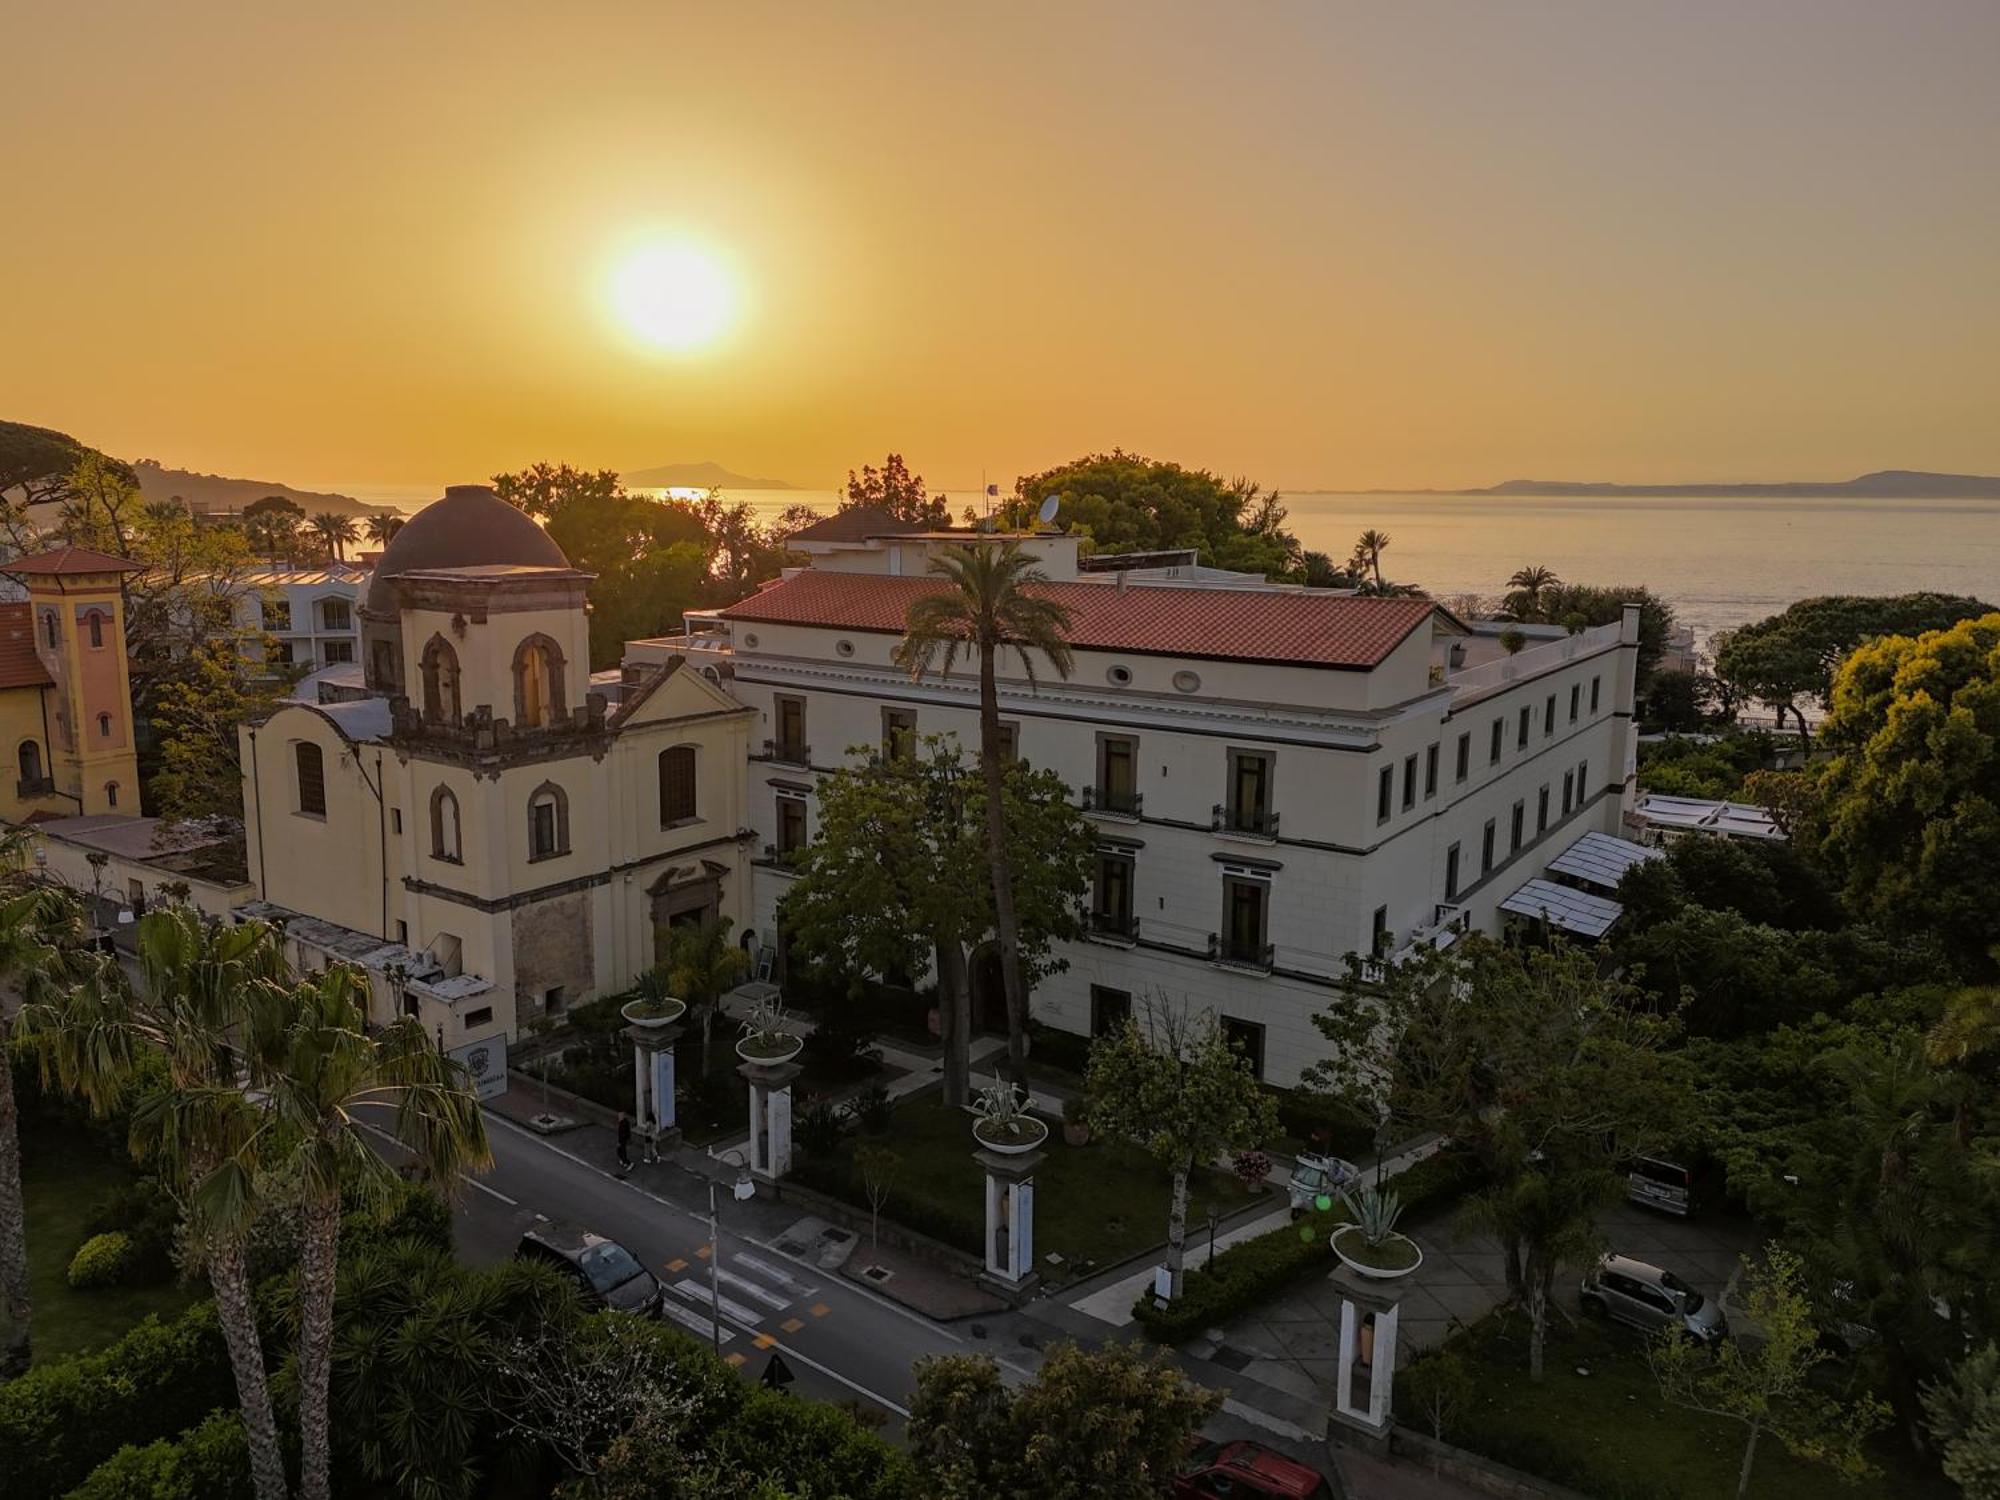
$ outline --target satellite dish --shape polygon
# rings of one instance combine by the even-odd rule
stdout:
[[[1037,513],[1040,523],[1044,525],[1053,524],[1060,508],[1061,499],[1059,495],[1052,493],[1045,497]]]

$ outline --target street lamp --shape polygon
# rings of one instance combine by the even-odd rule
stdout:
[[[1215,1256],[1216,1244],[1216,1237],[1220,1214],[1219,1208],[1211,1204],[1206,1210],[1206,1214],[1210,1235],[1210,1240],[1207,1267],[1212,1271]]]
[[[712,1307],[712,1344],[715,1353],[720,1354],[721,1342],[720,1316],[717,1181],[711,1176],[708,1183],[709,1207],[709,1260]],[[749,1166],[738,1149],[730,1148],[719,1154],[722,1159],[734,1158],[738,1171],[732,1186],[733,1196],[737,1202],[747,1201],[755,1195],[755,1186]]]

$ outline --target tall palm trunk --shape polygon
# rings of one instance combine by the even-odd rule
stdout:
[[[330,1500],[330,1370],[340,1201],[336,1187],[311,1191],[305,1206],[300,1251],[301,1308],[299,1350],[299,1402],[301,1445],[301,1493],[305,1500]]]
[[[1008,1033],[1008,1071],[1012,1081],[1027,1091],[1027,999],[1021,971],[1018,926],[1003,801],[1004,773],[1000,749],[1000,729],[995,662],[997,650],[992,640],[980,641],[980,702],[981,764],[986,796],[986,819],[996,935],[1000,953]]]
[[[26,1370],[31,1357],[32,1306],[27,1277],[25,1212],[21,1168],[18,1105],[13,1087],[11,1063],[7,1048],[8,1021],[0,1013],[0,1290],[12,1328],[7,1347],[0,1359],[0,1379]]]
[[[963,945],[955,935],[937,940],[935,950],[938,984],[940,1039],[943,1051],[943,1101],[948,1108],[962,1108],[969,1100],[969,1058],[970,1014],[966,956]]]
[[[277,1434],[242,1237],[232,1233],[217,1236],[206,1249],[207,1270],[235,1380],[242,1420],[245,1426],[254,1491],[259,1500],[287,1500],[288,1484]]]

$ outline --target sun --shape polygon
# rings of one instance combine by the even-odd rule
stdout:
[[[610,303],[619,321],[633,334],[656,347],[685,351],[707,346],[727,330],[737,313],[737,290],[728,272],[716,257],[696,244],[656,244],[631,252],[614,268],[609,289]]]

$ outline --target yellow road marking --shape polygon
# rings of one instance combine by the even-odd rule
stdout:
[[[811,1315],[817,1318],[826,1316],[831,1310],[829,1305],[823,1302],[813,1305],[809,1310]]]
[[[790,1318],[780,1325],[782,1330],[790,1335],[798,1332],[805,1326],[802,1320],[795,1318]]]
[[[776,1340],[768,1334],[759,1333],[753,1337],[753,1345],[760,1349],[767,1349],[775,1345]]]
[[[665,1263],[665,1269],[674,1273],[678,1273],[687,1269],[689,1262],[683,1258],[676,1258]]]
[[[734,1352],[724,1357],[726,1362],[733,1367],[739,1367],[745,1363],[746,1357],[742,1352]]]

